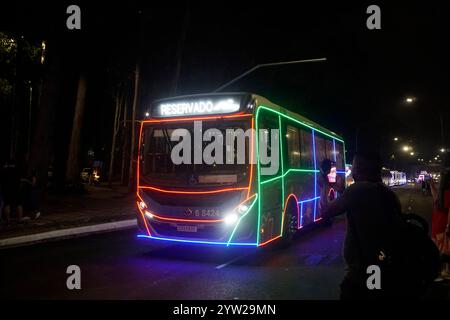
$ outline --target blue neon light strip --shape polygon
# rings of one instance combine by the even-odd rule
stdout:
[[[303,225],[303,202],[299,202],[300,206],[300,216],[301,214],[300,219],[300,227],[304,226]]]
[[[339,174],[344,174],[347,172],[340,170],[342,171],[337,170],[336,173]]]
[[[333,139],[333,149],[334,161],[336,164],[337,159],[336,161],[336,150],[335,143],[335,139]]]
[[[320,199],[320,197],[321,196],[317,197],[300,201],[297,203],[300,204],[300,226],[298,228],[299,230],[302,226],[303,228],[303,204],[305,203],[314,201],[314,206],[316,200]]]
[[[298,202],[299,204],[307,202],[316,201],[314,200],[320,199],[320,196],[314,198],[303,200]]]
[[[227,245],[244,246],[257,246],[257,243],[238,243],[216,242],[210,241],[192,240],[188,240],[172,238],[165,238],[152,236],[144,235],[140,235],[142,234],[138,235],[137,234],[137,238],[144,238],[158,240],[163,241],[167,241],[183,243],[198,244],[222,245],[227,246]]]
[[[313,151],[314,169],[315,170],[314,177],[314,198],[317,198],[317,174],[316,170],[317,170],[316,158],[316,154],[315,135],[315,131],[316,130],[312,129],[312,133]],[[316,220],[316,205],[314,202],[314,220]]]

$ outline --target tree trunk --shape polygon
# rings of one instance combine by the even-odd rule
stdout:
[[[128,101],[128,95],[127,93],[124,103],[123,119],[122,136],[122,153],[121,174],[121,183],[122,185],[126,185],[126,163],[128,144],[128,136],[127,123]]]
[[[52,41],[49,41],[48,49],[48,53],[51,63],[46,66],[44,75],[39,86],[39,93],[36,112],[36,124],[33,131],[31,148],[30,167],[36,168],[38,179],[38,185],[45,196],[48,179],[48,171],[51,160],[49,156],[53,147],[53,140],[51,139],[55,126],[55,116],[58,100],[61,94],[61,88],[64,76],[65,76],[64,67],[61,57],[61,53],[56,46],[54,46]]]
[[[86,100],[86,79],[84,74],[80,74],[77,96],[74,114],[72,130],[71,138],[69,148],[69,153],[67,162],[66,177],[66,182],[75,183],[79,181],[80,167],[79,159],[80,155],[80,148],[81,132],[83,116],[85,108]]]
[[[129,182],[128,187],[130,191],[134,190],[135,183],[134,185],[136,175],[133,174],[135,166],[135,158],[136,130],[136,110],[138,101],[139,87],[140,65],[139,59],[136,65],[134,75],[134,85],[133,104],[132,108],[131,129],[131,138],[129,170]]]
[[[115,109],[115,114],[113,127],[112,140],[111,152],[110,157],[110,161],[108,179],[108,183],[111,187],[113,178],[114,171],[115,149],[116,143],[116,139],[118,132],[120,121],[120,116],[121,98],[119,98],[119,93],[117,93],[115,99],[116,104]]]

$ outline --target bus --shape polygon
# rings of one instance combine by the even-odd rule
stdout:
[[[406,184],[407,183],[406,174],[405,172],[400,172],[395,170],[391,170],[384,168],[382,168],[382,179],[383,183],[387,186],[401,186]]]
[[[333,187],[337,180],[345,181],[345,143],[341,136],[300,115],[273,103],[261,96],[250,93],[218,93],[191,95],[158,100],[150,106],[140,127],[137,166],[137,190],[136,199],[138,227],[142,231],[137,237],[156,240],[211,245],[260,247],[277,240],[289,243],[296,232],[321,220],[320,201],[321,194],[327,194],[330,200],[340,195]],[[230,132],[245,132],[245,147],[238,147],[238,138],[222,147],[215,146],[214,155],[227,154],[226,161],[186,161],[198,158],[209,149],[208,142],[228,138]],[[321,167],[325,160],[331,165],[328,176],[330,190],[322,190]],[[172,160],[182,139],[188,148],[179,153],[184,162]],[[245,161],[229,161],[239,158],[239,149],[245,157]],[[209,131],[214,133],[214,139],[207,136]],[[274,159],[273,164],[267,161],[268,156]]]

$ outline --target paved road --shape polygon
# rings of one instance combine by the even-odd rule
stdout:
[[[339,285],[344,272],[341,250],[345,227],[345,219],[338,217],[332,227],[320,227],[299,236],[292,247],[282,250],[266,249],[201,247],[197,246],[149,242],[135,238],[135,229],[12,249],[0,250],[1,272],[0,297],[50,299],[224,299],[338,299]],[[403,204],[411,203],[411,210],[423,210],[419,213],[427,217],[427,199],[410,187],[395,188]],[[80,266],[82,273],[82,289],[70,291],[66,287],[66,267],[73,264]],[[440,286],[437,294],[448,294],[449,287]],[[412,193],[414,201],[410,202],[409,197]]]
[[[397,187],[392,188],[396,193],[400,200],[402,205],[403,212],[415,212],[424,217],[431,224],[431,213],[432,203],[431,196],[427,196],[423,194],[419,185],[415,184],[408,184],[408,185]]]

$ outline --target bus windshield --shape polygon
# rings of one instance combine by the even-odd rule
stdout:
[[[202,148],[200,152],[201,163],[194,163],[195,153],[200,151],[194,149],[194,141],[199,141],[194,136],[194,122],[179,123],[161,122],[144,124],[142,133],[139,159],[140,173],[140,185],[151,185],[188,188],[197,188],[217,186],[245,186],[248,182],[250,167],[249,155],[250,137],[245,138],[245,163],[237,161],[237,138],[233,141],[234,148],[230,151],[225,142],[227,136],[227,132],[239,130],[245,131],[250,128],[250,121],[236,120],[219,120],[215,121],[202,121],[202,133],[200,133],[202,144]],[[181,140],[172,141],[171,137],[175,129],[185,129],[186,134],[190,134],[191,153],[189,163],[175,164],[172,160],[172,150]],[[222,156],[217,163],[206,164],[202,155],[206,146],[215,141],[215,137],[206,138],[208,129],[218,129],[223,137]],[[233,160],[231,164],[227,163],[227,158]],[[214,150],[211,155],[215,156]]]

